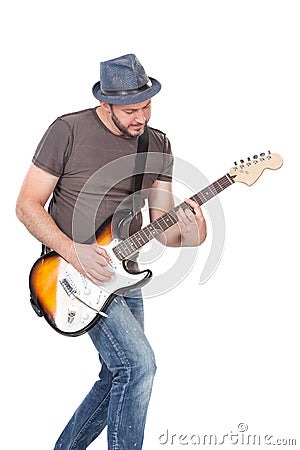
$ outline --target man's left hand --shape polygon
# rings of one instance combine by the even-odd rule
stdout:
[[[181,208],[177,211],[178,223],[181,233],[181,245],[185,247],[197,246],[203,243],[206,237],[207,230],[206,229],[206,222],[201,209],[199,205],[195,202],[190,199],[185,199],[185,203],[192,207],[193,212],[188,208],[185,209]]]

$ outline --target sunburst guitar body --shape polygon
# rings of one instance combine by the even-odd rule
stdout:
[[[137,271],[138,265],[129,259],[119,259],[112,249],[124,241],[117,236],[117,229],[113,226],[114,222],[112,216],[100,227],[96,234],[96,243],[106,250],[110,260],[109,267],[114,270],[115,276],[108,282],[101,286],[96,285],[80,273],[54,251],[45,254],[36,261],[31,270],[29,282],[32,300],[50,325],[59,333],[71,336],[79,336],[87,331],[102,317],[107,317],[105,311],[116,295],[124,294],[129,291],[144,286],[150,279],[153,273],[149,270]],[[128,212],[124,212],[123,220],[127,218]]]

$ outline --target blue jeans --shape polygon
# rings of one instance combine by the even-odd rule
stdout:
[[[101,369],[99,377],[89,393],[75,412],[56,443],[55,450],[85,450],[107,425],[108,445],[108,450],[138,450],[142,448],[146,416],[156,369],[154,354],[144,334],[144,324],[143,301],[139,291],[139,296],[134,295],[114,298],[107,311],[108,317],[100,319],[96,325],[88,332],[99,354]]]

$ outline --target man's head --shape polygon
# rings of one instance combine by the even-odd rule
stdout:
[[[115,105],[131,105],[137,103],[141,103],[151,98],[159,92],[161,88],[161,84],[153,78],[148,77],[142,65],[134,54],[128,54],[117,58],[100,63],[100,81],[93,86],[93,94],[98,100]]]
[[[93,94],[100,102],[106,124],[114,133],[122,135],[126,137],[133,137],[141,135],[150,118],[151,112],[151,98],[159,92],[161,88],[161,84],[153,78],[148,77],[142,65],[134,54],[129,54],[111,60],[100,63],[100,81],[93,86]]]

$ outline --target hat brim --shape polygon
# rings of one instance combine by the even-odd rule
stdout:
[[[161,86],[160,82],[153,78],[149,77],[152,84],[149,88],[140,92],[133,94],[128,94],[116,96],[110,95],[108,96],[103,94],[100,87],[100,80],[93,86],[92,91],[95,98],[101,101],[112,104],[131,104],[143,102],[157,94],[161,90]]]

